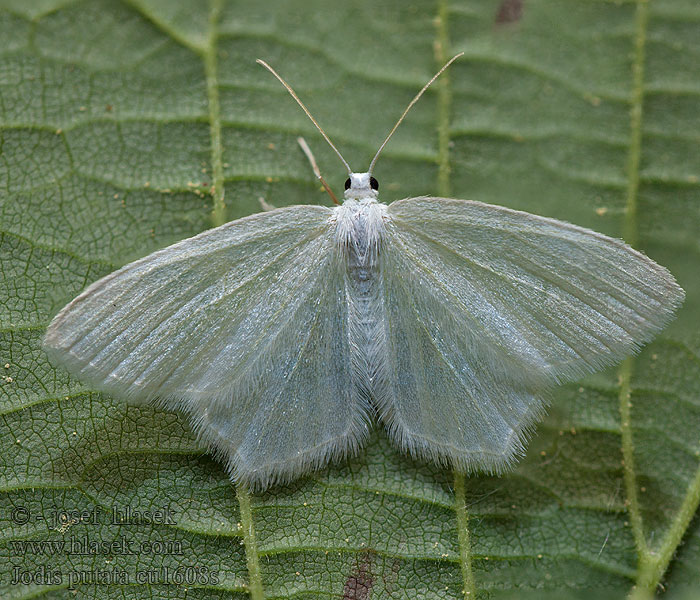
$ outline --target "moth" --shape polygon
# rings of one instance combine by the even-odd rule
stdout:
[[[413,197],[383,205],[372,170],[381,151],[419,96],[452,61],[446,64],[409,104],[365,172],[354,173],[288,84],[268,64],[261,62],[284,84],[349,170],[342,203],[332,207],[311,205],[280,208],[239,219],[152,253],[93,283],[57,314],[48,327],[44,343],[53,361],[95,388],[118,397],[151,400],[161,407],[184,412],[201,439],[224,461],[232,478],[257,491],[287,481],[358,451],[375,422],[382,423],[395,446],[415,457],[463,471],[501,472],[523,453],[528,434],[544,412],[548,388],[615,363],[638,349],[666,325],[685,295],[668,270],[619,240],[557,220],[474,201],[434,197]],[[315,173],[334,198],[312,159]]]

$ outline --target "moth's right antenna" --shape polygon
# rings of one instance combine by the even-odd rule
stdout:
[[[299,105],[319,131],[324,138],[338,156],[346,168],[349,175],[352,175],[352,171],[346,161],[332,142],[291,87],[273,68],[264,61],[258,58],[256,62],[264,67],[271,72],[286,89]]]
[[[409,104],[380,147],[370,164],[368,171],[369,175],[372,173],[375,163],[379,155],[382,151],[387,143],[403,120],[409,111],[428,88],[455,60],[463,55],[465,52],[460,52],[449,60],[425,85]]]

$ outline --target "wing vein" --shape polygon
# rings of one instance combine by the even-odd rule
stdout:
[[[402,223],[404,227],[419,237],[435,245],[439,245],[450,253],[495,276],[510,285],[510,289],[514,290],[522,297],[527,298],[508,278],[491,267],[477,261],[473,258],[460,253],[439,241],[416,230],[409,225]],[[531,318],[548,330],[573,352],[583,358],[581,354],[547,324],[537,317],[526,304],[522,305],[528,312]],[[569,291],[567,292],[608,321],[625,332],[628,336],[633,337],[630,331],[594,307],[580,296]],[[573,325],[584,331],[612,352],[612,348],[597,333],[599,329],[594,326],[584,327],[578,324]],[[546,290],[538,288],[528,281],[517,277],[518,282],[532,289],[545,294],[556,301],[561,299],[558,295]],[[520,265],[527,273],[536,278],[540,276]],[[564,289],[553,280],[543,279],[563,290]],[[585,292],[576,286],[571,286],[583,295]],[[430,272],[424,266],[425,273]],[[625,305],[630,309],[634,310],[631,306]],[[489,305],[493,307],[490,301]]]
[[[204,305],[200,305],[194,310],[187,312],[196,299],[221,285],[221,281],[217,279],[205,288],[199,288],[200,281],[196,281],[181,294],[171,295],[169,300],[164,304],[159,305],[157,314],[161,318],[149,324],[151,329],[143,331],[134,349],[138,350],[149,339],[158,334],[157,330],[170,320],[176,319],[178,315],[187,314],[190,318],[219,303],[225,301],[256,281],[262,273],[268,271],[276,265],[284,258],[310,241],[315,236],[309,235],[274,257],[271,261],[262,265],[259,269],[240,281],[235,287],[226,289],[226,293]],[[159,287],[152,290],[148,294],[139,297],[140,302],[150,299],[170,286],[195,268],[201,266],[201,260],[194,265],[182,272],[177,273],[166,281]],[[98,350],[91,357],[90,363],[102,354],[106,353],[111,345],[118,342],[122,337],[129,334],[129,328],[125,328],[106,346]],[[114,331],[125,319],[129,319],[129,311],[124,311],[122,318],[113,324],[108,331]],[[212,341],[219,340],[230,332],[222,327],[216,337]],[[164,310],[174,305],[181,305],[174,313],[164,314]],[[129,358],[128,354],[125,358],[113,367],[113,372],[123,365]],[[169,375],[177,369],[179,365],[175,365]],[[233,263],[230,268],[235,267],[237,263]],[[203,352],[209,348],[202,348]]]

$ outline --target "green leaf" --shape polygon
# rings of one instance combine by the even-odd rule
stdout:
[[[473,0],[469,2],[329,1],[0,0],[0,493],[0,595],[4,598],[518,598],[609,598],[691,597],[700,579],[700,521],[693,516],[700,500],[700,300],[699,258],[700,8],[695,0]],[[294,139],[304,134],[332,188],[339,190],[346,175],[332,152],[279,84],[253,61],[264,57],[291,83],[354,168],[363,169],[411,97],[449,56],[466,52],[419,102],[389,144],[376,169],[384,201],[421,194],[448,193],[548,215],[626,239],[671,270],[688,294],[676,321],[642,353],[609,372],[557,389],[549,415],[531,442],[528,455],[513,472],[503,477],[461,476],[413,461],[394,450],[379,430],[358,457],[257,497],[232,487],[222,467],[199,447],[182,417],[148,408],[128,406],[89,389],[49,364],[41,348],[42,332],[53,314],[86,285],[128,261],[217,224],[260,210],[259,197],[272,204],[328,203]]]

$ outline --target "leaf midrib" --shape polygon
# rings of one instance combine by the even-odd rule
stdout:
[[[700,466],[696,471],[692,481],[683,497],[683,501],[657,550],[652,548],[646,539],[643,516],[637,489],[637,474],[632,426],[632,388],[631,381],[636,358],[630,356],[618,369],[620,385],[619,402],[624,481],[629,513],[638,559],[636,582],[629,595],[630,599],[644,600],[653,598],[658,587],[700,503]],[[644,111],[645,54],[649,16],[649,0],[636,0],[634,36],[634,51],[632,69],[633,76],[630,112],[630,143],[627,168],[628,181],[622,234],[626,242],[635,247],[638,241],[637,205],[640,181],[640,168]]]
[[[206,46],[201,54],[205,72],[211,143],[211,161],[213,178],[210,192],[213,202],[211,217],[212,225],[217,227],[227,223],[223,166],[223,148],[221,136],[222,123],[220,109],[218,67],[218,56],[219,23],[222,10],[222,0],[210,0],[210,5]],[[248,582],[247,587],[251,600],[264,600],[257,539],[251,504],[251,495],[244,484],[235,484],[235,492],[238,502],[241,522],[239,531],[242,535],[248,573]]]
[[[438,159],[437,190],[440,197],[451,197],[450,175],[451,171],[450,158],[450,145],[451,141],[450,118],[452,95],[451,81],[448,69],[437,83],[438,100],[437,105]],[[465,600],[474,599],[476,595],[476,587],[472,565],[472,556],[466,496],[466,475],[454,470],[454,506],[462,581],[462,590]],[[436,29],[435,50],[435,60],[440,68],[450,57],[450,44],[448,24],[449,12],[447,0],[439,0],[435,22]]]

